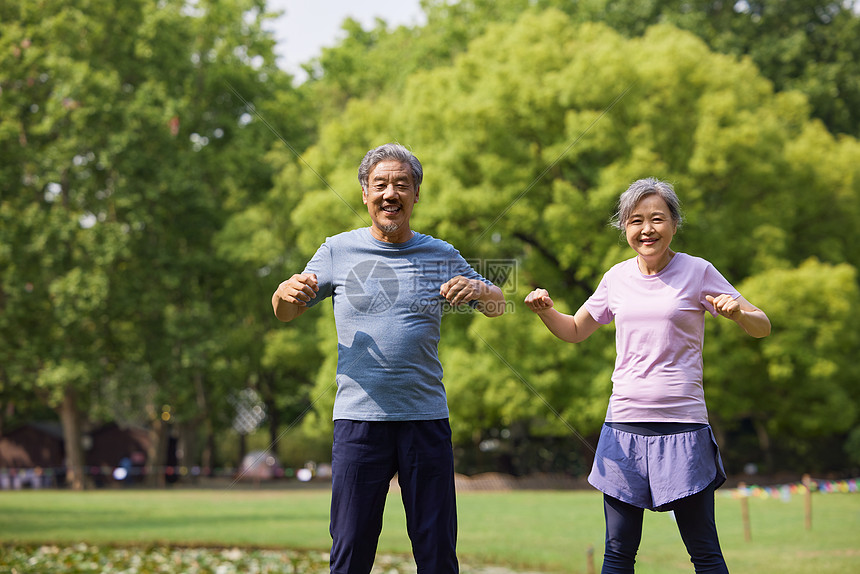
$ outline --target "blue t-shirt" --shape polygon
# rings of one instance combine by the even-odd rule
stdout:
[[[428,420],[448,418],[447,400],[442,380],[443,372],[438,356],[441,317],[447,301],[439,294],[441,285],[458,275],[492,284],[477,273],[449,243],[417,232],[409,241],[402,243],[386,243],[373,238],[369,228],[361,228],[327,238],[307,265],[303,273],[316,273],[319,287],[318,295],[307,304],[313,306],[328,297],[332,297],[338,340],[337,390],[333,418],[368,421]]]

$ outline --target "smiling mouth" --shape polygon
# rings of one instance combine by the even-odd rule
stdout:
[[[387,213],[396,213],[400,211],[400,207],[395,205],[393,205],[383,206],[382,211],[383,211]]]

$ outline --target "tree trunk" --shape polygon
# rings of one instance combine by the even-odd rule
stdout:
[[[211,426],[209,419],[209,412],[205,382],[203,374],[198,372],[193,375],[197,413],[185,426],[186,445],[185,450],[185,466],[194,466],[205,467],[210,465],[211,453],[207,452],[209,447],[208,443],[201,448],[201,424],[203,427],[207,441]]]
[[[268,450],[273,454],[277,456],[280,437],[280,414],[273,400],[267,402],[268,427],[269,433],[269,445]]]
[[[273,454],[277,455],[280,437],[279,426],[280,426],[281,414],[277,407],[274,390],[275,386],[274,375],[269,372],[259,374],[259,392],[264,404],[269,436],[269,444],[266,450],[270,451]]]
[[[169,441],[169,426],[165,421],[160,418],[156,418],[153,422],[150,431],[151,442],[147,452],[147,485],[162,488],[166,487],[165,466],[167,462],[167,452]]]
[[[247,453],[247,439],[245,433],[239,432],[239,453],[237,467],[240,466],[245,457]]]
[[[204,476],[212,473],[214,469],[215,445],[215,440],[213,426],[210,419],[207,418],[204,422],[205,436],[205,441],[202,453],[201,454],[201,465]]]
[[[79,491],[85,489],[84,474],[84,458],[81,443],[81,435],[80,418],[77,406],[77,393],[73,387],[69,386],[64,389],[63,401],[60,406],[60,417],[62,425],[65,447],[66,480],[72,489]]]
[[[178,423],[177,444],[176,454],[177,456],[177,466],[189,468],[197,464],[198,441],[197,438],[197,422],[193,420]]]
[[[766,470],[766,472],[771,472],[773,469],[773,457],[771,449],[771,441],[764,421],[754,419],[753,422],[758,439],[759,445],[763,453]]]
[[[2,410],[0,410],[0,436],[4,435],[5,421],[6,419],[14,414],[14,402],[11,401],[4,404]],[[0,365],[0,388],[10,388],[11,386],[8,376],[2,365]],[[4,309],[2,288],[0,288],[0,313],[2,313]]]

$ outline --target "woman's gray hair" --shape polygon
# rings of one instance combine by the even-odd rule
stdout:
[[[666,203],[669,208],[671,218],[677,227],[681,226],[684,218],[680,206],[680,201],[672,185],[654,178],[645,178],[633,182],[619,198],[617,211],[610,222],[613,227],[623,230],[635,206],[645,197],[654,194],[659,195]]]
[[[414,182],[416,189],[420,186],[423,180],[423,169],[421,164],[417,158],[405,147],[396,143],[389,143],[378,147],[367,152],[360,165],[358,171],[358,179],[363,190],[367,190],[369,175],[372,170],[379,162],[387,160],[394,160],[406,163],[411,167]]]

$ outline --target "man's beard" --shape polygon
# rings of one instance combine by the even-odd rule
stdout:
[[[392,233],[398,230],[399,228],[399,224],[397,223],[389,223],[391,224],[383,225],[379,226],[381,230],[385,233]]]

